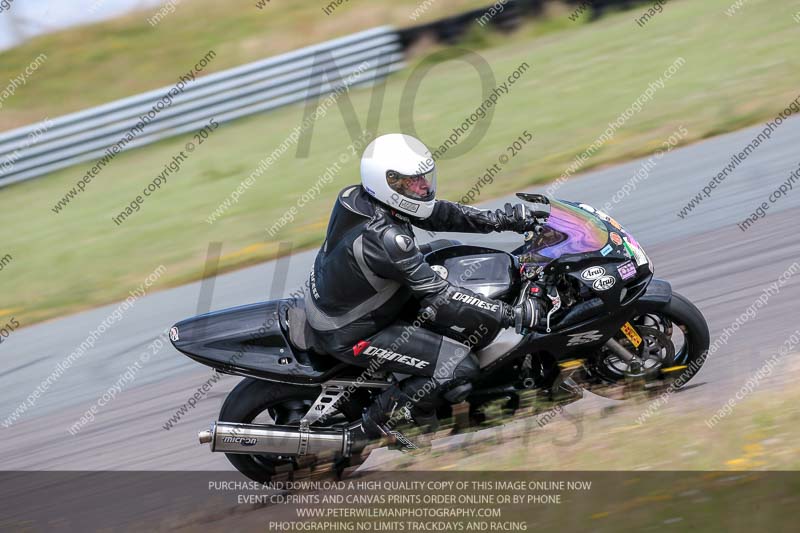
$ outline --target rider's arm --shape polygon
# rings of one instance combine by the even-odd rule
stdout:
[[[424,260],[412,237],[396,226],[389,226],[377,231],[365,232],[363,243],[364,257],[368,267],[377,275],[400,282],[411,290],[413,294],[421,303],[421,308],[428,308],[433,311],[432,320],[453,330],[455,339],[462,332],[478,331],[480,324],[485,324],[494,335],[499,329],[513,325],[513,312],[505,302],[493,300],[459,287],[453,285],[435,273]]]
[[[413,220],[413,224],[422,229],[432,231],[446,231],[476,233],[489,233],[495,231],[514,231],[523,232],[531,229],[534,222],[529,210],[525,208],[523,204],[512,205],[507,203],[504,209],[490,210],[483,210],[467,205],[441,200],[436,200],[432,214],[424,220]]]

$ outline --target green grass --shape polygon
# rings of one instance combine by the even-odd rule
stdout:
[[[441,195],[457,200],[525,128],[535,135],[535,142],[507,165],[480,199],[501,194],[556,177],[680,55],[687,63],[586,165],[583,170],[649,153],[682,124],[688,129],[687,142],[756,123],[773,115],[800,92],[795,84],[800,58],[787,47],[798,35],[790,4],[782,2],[753,2],[737,17],[723,16],[730,0],[675,1],[644,28],[637,27],[632,12],[620,13],[587,25],[570,23],[563,11],[555,19],[523,28],[511,38],[472,35],[499,82],[524,61],[532,66],[499,102],[487,132],[476,147],[460,157],[440,161]],[[119,228],[111,221],[191,138],[184,136],[118,156],[61,215],[50,209],[91,165],[87,163],[0,191],[0,227],[5,228],[0,254],[11,253],[15,260],[0,273],[1,315],[14,313],[23,325],[122,298],[160,263],[168,268],[159,286],[179,284],[200,277],[209,241],[224,242],[222,268],[229,270],[275,257],[278,241],[292,241],[297,248],[321,242],[334,196],[342,186],[358,181],[358,157],[350,156],[339,174],[274,239],[266,240],[266,231],[346,150],[350,140],[338,107],[315,125],[308,158],[296,160],[293,148],[270,168],[217,223],[209,225],[204,220],[302,119],[304,107],[297,105],[221,127],[141,210]],[[432,147],[439,144],[481,101],[477,73],[464,61],[448,61],[435,66],[419,87],[413,115],[420,137]],[[411,68],[389,78],[378,127],[380,133],[399,130],[400,100]],[[352,91],[351,99],[363,126],[372,95],[371,88]]]
[[[486,0],[460,0],[436,1],[414,22],[409,18],[421,0],[394,0],[389,4],[365,0],[348,0],[327,17],[321,8],[328,3],[317,0],[273,0],[263,9],[257,9],[255,0],[184,0],[154,28],[146,21],[157,12],[155,8],[129,14],[119,19],[42,36],[11,50],[0,52],[0,78],[4,89],[6,80],[19,75],[40,52],[46,54],[47,60],[24,87],[5,103],[0,116],[0,131],[63,114],[174,83],[179,74],[187,71],[211,48],[218,55],[203,75],[301,47],[385,24],[392,24],[402,27],[425,22],[485,5]]]
[[[402,456],[385,469],[465,471],[478,470],[525,471],[800,471],[798,440],[800,436],[800,396],[793,386],[800,373],[800,366],[787,360],[780,373],[740,400],[727,415],[716,418],[709,428],[706,422],[716,416],[741,384],[726,393],[709,394],[705,388],[716,385],[691,382],[689,389],[671,394],[666,402],[658,400],[660,393],[645,395],[640,393],[609,408],[566,406],[568,415],[543,416],[552,408],[552,404],[535,406],[524,403],[515,418],[497,419],[493,426],[479,433],[468,434],[458,447],[429,449],[416,455]],[[542,425],[529,415],[535,411]],[[651,416],[640,419],[648,411]]]

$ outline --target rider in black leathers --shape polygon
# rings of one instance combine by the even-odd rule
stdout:
[[[375,357],[380,358],[380,368],[405,378],[399,384],[382,392],[362,416],[362,430],[370,439],[390,434],[401,436],[391,428],[399,415],[422,426],[436,427],[435,408],[441,397],[453,404],[464,400],[480,368],[467,339],[492,339],[502,328],[535,326],[542,311],[533,300],[515,308],[456,286],[441,277],[424,260],[411,226],[429,230],[486,233],[494,231],[531,231],[537,222],[522,205],[506,205],[504,210],[489,211],[435,199],[435,168],[427,148],[414,138],[394,133],[377,138],[367,149],[362,162],[362,184],[345,187],[334,206],[324,242],[316,258],[305,299],[306,333],[312,350],[328,353],[349,364],[368,366]],[[423,316],[437,327],[426,328],[397,319],[409,298],[419,300]]]

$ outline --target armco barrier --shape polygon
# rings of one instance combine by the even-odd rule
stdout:
[[[371,82],[403,67],[403,54],[399,34],[389,26],[376,28],[205,76],[187,84],[183,92],[174,97],[171,105],[163,109],[130,141],[120,151],[145,145],[169,137],[194,131],[202,127],[212,118],[221,123],[272,109],[333,91],[348,79],[355,85]],[[32,178],[82,162],[97,159],[140,123],[140,115],[148,112],[173,86],[168,86],[47,121],[33,124],[0,134],[0,162],[6,162],[0,168],[0,187]],[[32,144],[29,137],[37,132],[43,131]]]

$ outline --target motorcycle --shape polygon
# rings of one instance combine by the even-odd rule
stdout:
[[[513,415],[522,394],[531,390],[544,392],[549,397],[579,399],[584,389],[603,395],[618,394],[632,383],[661,387],[669,383],[674,389],[684,385],[703,367],[709,345],[709,330],[704,316],[687,298],[672,291],[670,283],[654,278],[653,264],[636,239],[611,216],[586,204],[552,199],[539,194],[517,193],[518,198],[533,205],[538,227],[524,235],[524,243],[510,253],[486,247],[461,244],[456,241],[435,241],[426,248],[425,259],[443,278],[482,295],[516,305],[532,297],[543,298],[549,308],[542,326],[526,332],[508,329],[473,346],[482,372],[467,399],[472,419],[481,422],[482,408],[501,399]],[[377,366],[367,370],[309,350],[296,332],[302,325],[303,298],[289,298],[231,308],[182,320],[169,333],[174,347],[187,356],[222,373],[246,377],[228,395],[212,428],[199,432],[200,443],[209,444],[212,452],[224,452],[235,468],[251,479],[262,482],[308,467],[314,468],[326,457],[337,475],[364,458],[354,446],[351,427],[375,396],[395,382],[396,377]],[[440,419],[452,415],[452,406],[441,406]]]

